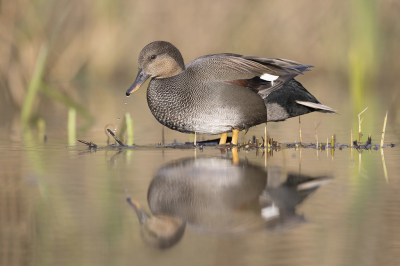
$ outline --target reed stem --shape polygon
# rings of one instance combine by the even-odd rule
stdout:
[[[44,73],[45,68],[48,54],[48,45],[42,45],[39,52],[38,58],[37,58],[33,74],[26,93],[22,107],[21,114],[21,121],[24,126],[26,125],[32,113],[33,106],[36,95],[39,88],[42,82],[42,78]]]
[[[126,143],[133,145],[134,141],[134,135],[133,120],[130,115],[131,114],[127,113],[125,115],[126,126],[127,134],[127,139]]]
[[[70,146],[75,144],[76,140],[76,109],[74,108],[69,108],[68,113],[68,143]]]

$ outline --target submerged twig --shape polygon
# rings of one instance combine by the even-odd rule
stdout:
[[[120,146],[127,146],[120,140],[119,139],[112,131],[113,130],[107,129],[107,132],[117,141]]]
[[[356,139],[353,143],[353,144],[360,153],[361,151],[361,147],[359,141],[358,143]]]

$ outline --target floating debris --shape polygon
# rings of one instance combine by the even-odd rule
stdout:
[[[88,148],[98,148],[98,147],[95,143],[91,142],[89,142],[82,140],[78,140],[78,142],[82,143],[88,146],[90,147]]]
[[[120,140],[119,139],[116,135],[115,137],[115,134],[109,129],[107,129],[107,131],[113,138],[114,136],[114,138],[118,143],[120,146],[127,146]]]

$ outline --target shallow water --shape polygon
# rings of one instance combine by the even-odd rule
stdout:
[[[104,149],[90,150],[83,144],[68,146],[64,140],[50,138],[44,143],[36,140],[2,141],[0,150],[1,164],[0,237],[1,265],[159,265],[295,265],[398,265],[400,246],[399,238],[397,233],[400,229],[400,183],[398,179],[400,153],[398,147],[384,147],[384,163],[380,150],[363,151],[361,155],[355,150],[348,149],[318,152],[314,149],[283,149],[265,157],[262,152],[239,150],[240,170],[233,164],[231,151],[208,148],[200,151],[153,147],[126,149]],[[141,240],[139,221],[134,211],[125,200],[128,195],[150,213],[147,195],[151,182],[161,167],[178,170],[180,174],[164,177],[179,180],[197,179],[199,183],[191,185],[193,209],[172,204],[168,208],[189,210],[196,214],[196,221],[180,214],[187,222],[185,231],[180,241],[168,248],[161,250],[151,247]],[[286,181],[287,174],[302,175],[313,177],[328,177],[327,181],[320,184],[301,201],[295,204],[296,222],[286,222],[283,209],[277,216],[276,211],[282,201],[274,191]],[[222,161],[222,165],[216,163],[207,173],[198,169],[185,171],[179,165],[184,159],[196,163],[209,159]],[[289,140],[294,132],[272,127],[278,139]],[[250,185],[245,192],[236,189],[247,182],[248,178],[258,178],[253,190]],[[271,217],[267,219],[261,217],[262,209],[270,207],[274,201],[275,213],[268,208]],[[340,143],[348,144],[347,133],[339,131],[337,138]],[[169,191],[176,196],[183,190],[175,190],[176,186],[162,187],[160,191]],[[385,144],[400,142],[397,137],[388,133]],[[105,139],[99,135],[81,137],[86,140],[98,139],[104,145]],[[230,171],[243,173],[236,179],[229,178]],[[249,166],[258,168],[256,174],[246,174]],[[222,213],[228,213],[220,217],[232,217],[233,221],[214,218]],[[303,131],[310,143],[314,132]],[[205,204],[199,200],[199,193],[209,200]],[[255,134],[263,134],[261,127],[254,129]],[[278,177],[272,173],[277,169],[283,174]],[[205,208],[196,209],[196,201]],[[301,188],[297,188],[288,194],[293,195]],[[388,173],[385,177],[384,164]],[[379,139],[372,142],[378,144]]]

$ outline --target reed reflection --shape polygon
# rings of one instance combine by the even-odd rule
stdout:
[[[313,178],[304,175],[288,174],[285,182],[281,183],[281,169],[275,167],[268,169],[268,173],[262,168],[251,164],[246,161],[232,162],[232,160],[218,157],[205,157],[201,158],[188,158],[170,163],[160,168],[151,183],[148,190],[148,202],[152,215],[146,214],[137,202],[128,198],[129,202],[138,216],[141,226],[141,236],[143,241],[150,246],[158,248],[165,248],[172,247],[182,238],[186,225],[197,232],[224,235],[236,235],[264,229],[274,229],[287,228],[305,221],[304,216],[296,214],[296,208],[303,200],[320,186],[329,181],[331,177],[321,177]]]

